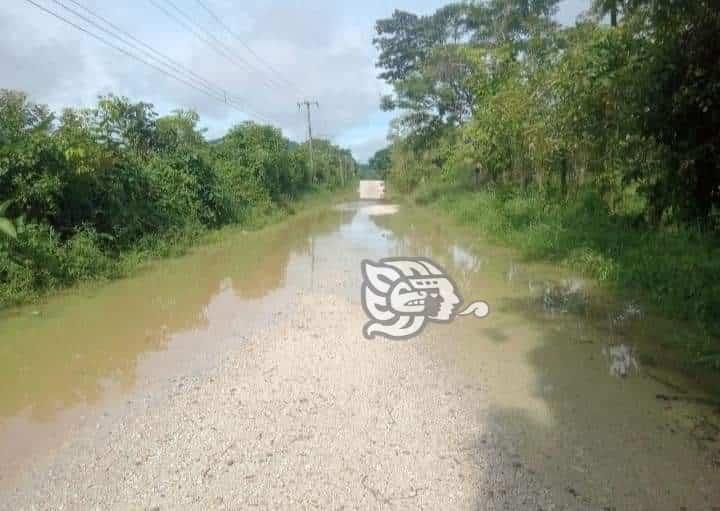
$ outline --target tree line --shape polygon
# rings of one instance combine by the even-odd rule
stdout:
[[[631,215],[651,225],[690,224],[715,231],[720,224],[720,9],[712,0],[596,0],[589,11],[572,26],[560,26],[555,19],[559,0],[491,0],[450,4],[425,17],[398,10],[389,18],[377,21],[375,43],[379,51],[380,76],[392,86],[393,93],[383,98],[382,108],[399,112],[392,131],[390,178],[399,190],[410,190],[430,180],[471,184],[477,171],[483,182],[520,188],[533,187],[563,198],[581,189],[596,192],[614,213]]]
[[[662,343],[681,345],[689,361],[720,369],[720,261],[718,257],[720,208],[720,5],[711,0],[598,0],[571,26],[561,26],[556,20],[558,0],[489,0],[448,4],[428,16],[399,11],[376,22],[377,65],[393,92],[382,99],[382,108],[398,112],[391,126],[390,146],[372,159],[376,172],[385,172],[393,191],[410,194],[418,202],[433,203],[486,236],[514,246],[526,257],[548,259],[618,288],[666,316],[691,322],[695,328],[678,328],[676,333],[663,336]]]
[[[298,144],[286,139],[278,128],[247,122],[237,125],[219,140],[206,141],[197,112],[182,109],[160,117],[151,104],[112,95],[100,97],[94,108],[66,109],[58,115],[18,91],[2,90],[0,94],[0,304],[7,303],[41,290],[58,287],[92,276],[113,276],[122,270],[116,262],[128,253],[165,251],[182,240],[228,224],[251,224],[259,218],[290,207],[289,202],[314,187],[335,188],[350,180],[355,163],[350,152],[321,139],[313,142],[314,170],[311,174],[307,144]]]

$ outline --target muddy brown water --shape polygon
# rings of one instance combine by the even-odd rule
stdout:
[[[427,256],[445,266],[467,301],[482,299],[491,305],[488,319],[458,318],[450,325],[432,324],[429,329],[444,329],[447,341],[431,355],[450,361],[484,388],[491,404],[479,418],[549,488],[575,496],[578,502],[610,509],[636,508],[711,509],[720,505],[720,416],[712,391],[663,365],[670,356],[660,348],[664,335],[692,335],[691,331],[648,313],[637,300],[609,295],[590,282],[551,265],[528,263],[509,250],[486,243],[467,230],[449,226],[429,211],[360,200],[304,213],[258,232],[229,231],[222,242],[196,249],[185,257],[161,261],[134,277],[90,289],[82,288],[55,296],[42,304],[5,311],[0,319],[0,475],[6,482],[63,444],[82,425],[102,414],[121,413],[116,405],[147,391],[156,383],[206,367],[275,314],[283,314],[299,291],[311,291],[317,282],[338,271],[357,275],[357,284],[341,291],[359,306],[360,260],[393,256]]]

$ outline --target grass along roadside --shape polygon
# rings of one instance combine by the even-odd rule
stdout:
[[[99,240],[88,234],[80,233],[66,242],[57,244],[47,256],[46,262],[62,268],[47,269],[27,268],[27,279],[17,279],[9,283],[0,283],[0,310],[15,306],[36,302],[51,294],[77,286],[100,285],[104,282],[129,276],[165,258],[182,256],[194,247],[218,242],[237,229],[254,231],[283,220],[295,214],[326,206],[331,203],[351,198],[355,192],[354,184],[343,189],[329,190],[323,187],[316,187],[305,192],[296,199],[266,209],[257,209],[247,216],[245,221],[213,229],[197,224],[159,234],[148,234],[137,241],[130,249],[117,252],[104,251]],[[39,288],[32,284],[38,280],[31,274],[38,271],[46,272],[48,285]],[[52,271],[61,272],[69,277],[64,280],[55,279],[50,276]]]
[[[426,205],[442,211],[457,223],[469,226],[490,240],[516,248],[528,259],[551,261],[595,279],[611,289],[636,295],[643,303],[664,316],[681,321],[699,329],[700,335],[677,336],[684,363],[720,371],[720,242],[706,233],[688,228],[656,229],[640,224],[632,217],[611,214],[604,201],[591,191],[563,200],[533,190],[521,191],[498,187],[472,191],[446,185],[425,185],[417,188],[408,198],[419,205]]]

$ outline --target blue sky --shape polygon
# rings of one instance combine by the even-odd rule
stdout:
[[[4,0],[0,6],[0,88],[20,89],[28,93],[33,100],[58,110],[67,106],[80,107],[92,104],[97,95],[110,92],[153,103],[161,114],[177,108],[193,108],[199,112],[208,137],[218,137],[232,125],[256,114],[270,120],[291,138],[299,140],[305,136],[303,115],[297,110],[297,101],[306,97],[319,100],[320,108],[313,111],[314,134],[351,148],[356,158],[363,161],[385,145],[390,115],[379,110],[378,103],[387,86],[377,79],[376,52],[372,44],[375,20],[389,16],[395,8],[426,14],[449,2],[429,0],[357,1],[308,0],[256,1],[202,0],[243,42],[228,34],[202,7],[198,0],[169,0],[184,13],[229,48],[223,56],[157,7],[157,3],[178,16],[166,0],[33,0],[83,26],[88,24],[63,8],[59,2],[82,13],[77,3],[100,15],[220,89],[226,90],[242,104],[242,112],[161,74],[48,15],[23,0]],[[590,0],[566,0],[560,3],[559,21],[570,24],[589,4]]]

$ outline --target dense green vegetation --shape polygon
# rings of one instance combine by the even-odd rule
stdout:
[[[151,105],[114,96],[101,97],[95,108],[80,110],[67,109],[57,116],[44,106],[31,103],[23,93],[4,90],[0,92],[0,306],[21,301],[45,291],[90,278],[122,276],[148,257],[178,252],[209,230],[230,224],[253,226],[280,212],[293,210],[290,202],[309,190],[339,187],[352,178],[353,161],[349,152],[318,139],[313,142],[314,173],[308,167],[308,146],[292,143],[277,129],[248,122],[232,128],[224,138],[208,143],[198,127],[199,117],[192,111],[178,111],[160,118]]]
[[[388,173],[391,167],[390,150],[389,148],[385,148],[378,151],[369,159],[368,164],[369,168],[374,172],[378,179],[386,179]]]
[[[477,226],[482,232],[520,247],[529,256],[555,259],[611,284],[634,291],[669,315],[693,321],[706,332],[705,341],[687,346],[693,360],[720,369],[720,242],[720,37],[720,10],[710,1],[673,2],[668,0],[597,0],[589,13],[572,27],[559,26],[554,20],[558,0],[492,0],[451,4],[426,17],[400,11],[377,23],[378,68],[395,93],[383,99],[383,107],[400,113],[393,126],[388,180],[397,193],[411,193],[421,202],[436,202],[460,220]]]

